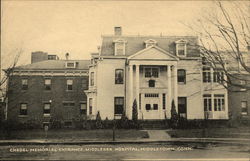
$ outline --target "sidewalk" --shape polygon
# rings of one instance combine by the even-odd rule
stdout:
[[[118,139],[114,141],[110,140],[97,140],[69,139],[50,139],[48,140],[44,139],[20,140],[0,140],[0,146],[9,145],[58,145],[56,144],[65,145],[74,145],[95,144],[128,144],[157,143],[172,144],[177,143],[175,144],[186,143],[216,143],[237,144],[245,144],[250,145],[250,139],[240,138],[172,138],[164,131],[166,130],[145,130],[149,133],[149,138],[144,138],[132,140]]]

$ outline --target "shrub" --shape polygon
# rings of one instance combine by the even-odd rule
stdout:
[[[103,128],[103,124],[101,118],[99,110],[96,116],[96,120],[95,125],[97,129],[102,129]]]
[[[179,118],[176,111],[176,107],[174,101],[175,100],[172,100],[171,109],[171,114],[170,123],[172,128],[177,128],[178,124]]]

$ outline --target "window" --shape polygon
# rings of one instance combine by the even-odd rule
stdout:
[[[28,88],[28,79],[22,79],[22,90],[27,90]]]
[[[151,109],[151,105],[150,104],[146,104],[145,106],[146,110],[150,110]]]
[[[76,62],[66,62],[66,68],[76,68]]]
[[[71,107],[75,106],[75,103],[73,101],[69,101],[67,102],[63,102],[63,106],[67,107]]]
[[[182,44],[184,43],[180,44],[177,44],[177,55],[180,56],[185,56],[186,54],[185,50],[186,46],[186,44]]]
[[[90,86],[94,86],[94,72],[91,72],[90,77]]]
[[[225,104],[224,95],[222,94],[215,94],[214,97],[214,111],[225,111]]]
[[[67,81],[67,90],[73,90],[73,80],[69,79]]]
[[[154,40],[152,39],[148,39],[150,40],[147,40],[144,42],[146,46],[146,48],[147,48],[151,46],[156,45],[158,43]]]
[[[145,97],[159,97],[159,94],[157,93],[145,93]]]
[[[89,98],[89,115],[92,115],[93,105],[93,99],[91,98]]]
[[[124,105],[124,98],[122,97],[115,97],[115,104],[114,102],[115,106],[115,110],[113,111],[115,111],[115,115],[121,115],[123,113]]]
[[[87,89],[88,87],[88,80],[89,79],[86,78],[82,79],[82,87],[83,89]]]
[[[48,55],[48,60],[57,60],[57,56],[55,55]]]
[[[51,104],[49,103],[45,103],[44,106],[44,111],[43,109],[44,116],[50,116],[50,114]]]
[[[204,107],[204,111],[212,111],[212,105],[211,98],[211,94],[205,94],[203,95]]]
[[[224,79],[224,73],[223,72],[219,72],[217,71],[213,73],[213,81],[218,83],[222,83]]]
[[[166,109],[166,94],[162,94],[162,99],[163,109]]]
[[[203,82],[211,82],[211,75],[210,68],[208,67],[204,67],[203,70]]]
[[[241,104],[241,115],[247,115],[248,114],[247,105],[247,101],[242,101]]]
[[[240,80],[240,84],[242,85],[246,85],[246,81],[244,80]]]
[[[86,115],[87,113],[87,107],[86,103],[81,103],[80,106],[80,114],[82,115]]]
[[[158,110],[158,104],[153,104],[153,110]]]
[[[51,79],[45,79],[45,90],[51,90]]]
[[[180,116],[181,117],[186,118],[187,108],[187,98],[185,97],[178,97],[178,112]]]
[[[115,72],[115,84],[123,84],[124,77],[123,70],[124,69],[116,69]]]
[[[116,42],[115,45],[115,55],[124,55],[125,53],[125,43],[123,42]]]
[[[155,87],[155,80],[149,80],[149,87]]]
[[[177,73],[178,77],[178,83],[180,83],[185,84],[186,82],[186,71],[183,69],[178,69]]]
[[[159,69],[157,68],[145,68],[145,76],[146,78],[151,77],[153,77],[158,78],[159,76]]]
[[[27,115],[27,104],[25,103],[21,103],[20,106],[20,115]]]

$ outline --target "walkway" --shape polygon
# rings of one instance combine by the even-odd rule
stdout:
[[[166,141],[171,139],[170,134],[169,136],[166,132],[166,130],[147,130],[149,137],[150,140],[165,140]]]

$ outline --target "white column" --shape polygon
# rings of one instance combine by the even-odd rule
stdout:
[[[173,88],[174,92],[174,100],[176,107],[177,112],[178,110],[178,89],[177,74],[177,66],[173,66],[173,75],[174,85],[173,83],[174,89]]]
[[[166,109],[167,110],[167,114],[170,114],[171,108],[172,98],[171,83],[171,67],[169,64],[167,67],[167,78],[168,86],[167,99],[168,97],[167,103],[168,101]]]
[[[139,109],[139,84],[140,86],[139,79],[139,65],[136,65],[136,96],[135,96],[137,104],[138,118],[142,118],[140,117],[141,115],[141,111]]]
[[[129,65],[129,104],[127,104],[127,116],[130,120],[132,117],[132,112],[133,98],[133,65]]]

